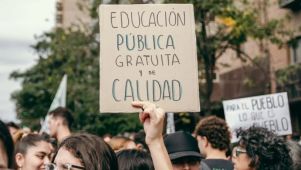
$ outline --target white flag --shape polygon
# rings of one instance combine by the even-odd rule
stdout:
[[[49,109],[47,113],[48,113],[53,110],[60,106],[62,107],[66,107],[66,103],[67,87],[67,77],[66,73],[63,77],[63,78],[60,83],[59,87],[53,100]],[[48,114],[47,114],[44,121],[42,119],[41,122],[41,128],[40,133],[45,132],[49,134],[49,129],[47,123],[49,118]]]
[[[60,84],[55,96],[54,100],[53,100],[51,105],[48,111],[49,112],[60,106],[62,107],[66,107],[66,101],[67,85],[67,75],[65,74]]]

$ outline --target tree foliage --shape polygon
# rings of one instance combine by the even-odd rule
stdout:
[[[252,54],[246,54],[240,46],[247,42],[250,38],[260,43],[265,43],[269,42],[280,45],[283,43],[283,36],[287,36],[289,32],[283,30],[282,21],[278,19],[268,19],[264,16],[266,11],[270,4],[270,0],[257,0],[253,1],[249,0],[208,0],[204,1],[198,0],[165,0],[165,3],[192,3],[194,6],[194,10],[196,26],[197,46],[197,51],[199,62],[199,66],[200,72],[204,74],[205,84],[201,84],[202,88],[200,93],[201,97],[202,107],[207,113],[210,113],[212,108],[211,95],[213,91],[213,80],[216,74],[217,65],[216,64],[218,59],[223,56],[227,50],[232,50],[237,53],[237,57],[243,61],[249,61],[253,62]],[[268,49],[263,49],[264,54]],[[268,75],[270,73],[264,73]]]
[[[74,112],[76,122],[74,126],[74,130],[82,130],[101,135],[107,133],[115,134],[127,131],[136,131],[141,128],[136,114],[125,115],[115,114],[99,114],[99,48],[99,44],[95,39],[95,35],[84,33],[80,31],[72,29],[64,30],[58,28],[51,32],[46,33],[37,38],[37,42],[33,47],[39,56],[37,63],[31,68],[24,72],[20,72],[16,71],[11,74],[12,79],[22,79],[22,89],[13,93],[12,98],[17,102],[17,109],[18,117],[22,120],[23,124],[35,128],[39,128],[39,120],[45,116],[53,99],[59,84],[64,74],[68,74],[67,103],[67,107]]]
[[[46,114],[57,89],[60,81],[64,74],[68,75],[67,107],[74,112],[76,123],[74,127],[77,130],[82,130],[101,135],[107,133],[115,134],[127,131],[135,131],[141,128],[136,114],[99,114],[99,46],[97,39],[98,35],[98,23],[96,23],[87,34],[75,29],[55,29],[38,37],[37,42],[33,47],[39,56],[36,64],[31,68],[23,72],[16,71],[11,74],[12,79],[22,79],[22,89],[13,93],[12,98],[16,101],[17,107],[17,114],[24,124],[31,127],[39,128],[39,120]],[[216,71],[216,62],[229,49],[236,51],[239,59],[246,60],[251,60],[250,56],[241,49],[241,45],[251,38],[260,42],[270,42],[280,44],[283,42],[280,37],[288,33],[280,29],[282,23],[278,20],[263,20],[258,4],[268,5],[268,1],[262,0],[251,1],[243,0],[208,0],[204,1],[196,0],[165,0],[165,3],[193,3],[194,9],[196,26],[197,48],[200,72],[204,73],[205,83],[201,88],[201,93],[202,108],[209,113],[212,108],[210,99],[213,89],[213,81]],[[110,4],[127,3],[149,3],[154,1],[134,0],[111,0]],[[91,17],[97,20],[97,7],[103,0],[94,0],[90,12]]]

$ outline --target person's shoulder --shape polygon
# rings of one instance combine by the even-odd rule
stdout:
[[[202,161],[206,164],[212,169],[217,170],[233,170],[234,168],[232,161],[223,159],[203,159]]]

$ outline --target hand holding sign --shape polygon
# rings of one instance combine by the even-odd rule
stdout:
[[[165,113],[163,109],[159,107],[157,107],[154,103],[138,101],[132,102],[132,104],[133,108],[139,108],[143,110],[140,114],[139,112],[139,118],[140,120],[143,124],[146,135],[146,143],[148,144],[152,143],[152,141],[157,139],[160,136],[162,136],[163,128],[163,124]]]
[[[144,110],[139,115],[140,120],[143,124],[146,136],[145,140],[149,148],[152,158],[155,170],[156,169],[173,170],[172,165],[170,160],[165,146],[163,140],[163,136],[162,136],[164,120],[165,113],[163,109],[159,107],[157,107],[154,103],[138,101],[134,101],[136,102],[132,102],[132,107]]]

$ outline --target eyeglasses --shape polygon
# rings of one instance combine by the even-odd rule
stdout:
[[[236,157],[235,158],[239,156],[239,155],[243,153],[247,153],[246,149],[239,147],[234,147],[232,153],[232,157]]]
[[[72,170],[72,168],[79,169],[80,169],[84,170],[85,168],[81,166],[73,165],[69,163],[63,164],[61,168],[59,168],[56,164],[52,163],[48,164],[46,164],[46,170]]]

